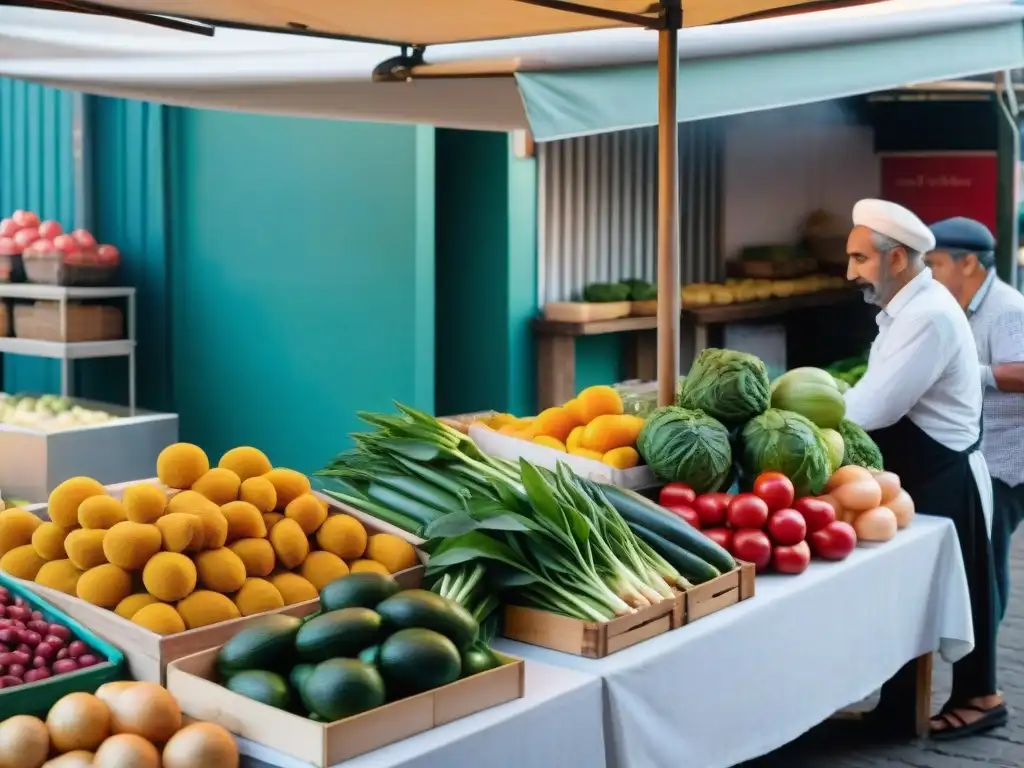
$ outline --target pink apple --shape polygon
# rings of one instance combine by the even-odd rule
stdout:
[[[41,223],[38,228],[40,237],[52,240],[63,233],[63,229],[59,223],[53,220],[48,220]]]
[[[15,234],[14,239],[19,248],[24,249],[39,238],[39,233],[37,228],[33,226],[22,229]]]
[[[53,239],[53,246],[58,250],[66,254],[76,252],[82,249],[80,244],[72,235],[64,234],[60,234]]]
[[[12,219],[6,218],[0,221],[0,237],[13,238],[13,237],[21,227]]]
[[[106,265],[113,265],[118,263],[120,256],[119,251],[114,245],[105,244],[98,247],[96,254],[98,263]]]
[[[38,227],[40,223],[40,219],[34,212],[22,210],[18,210],[11,216],[15,223],[22,227]]]
[[[0,256],[8,256],[17,255],[20,251],[20,250],[11,237],[0,237]]]
[[[88,263],[86,258],[87,252],[83,251],[73,251],[75,252],[63,253],[63,263],[68,264],[76,265]]]
[[[83,248],[90,248],[96,246],[96,241],[93,235],[87,229],[77,229],[71,234]]]

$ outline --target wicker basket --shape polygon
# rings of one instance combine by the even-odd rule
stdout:
[[[27,280],[32,283],[65,286],[97,286],[111,284],[117,272],[117,265],[66,264],[62,254],[56,252],[44,254],[33,254],[31,258],[24,259],[24,269]]]
[[[124,317],[120,309],[111,306],[69,304],[67,308],[67,338],[62,338],[59,301],[40,301],[33,304],[23,304],[14,307],[14,335],[20,338],[60,342],[85,342],[119,340],[124,338]]]

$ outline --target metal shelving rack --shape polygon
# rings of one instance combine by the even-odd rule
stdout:
[[[54,301],[59,302],[62,336],[67,338],[68,302],[76,300],[125,299],[127,304],[126,338],[122,340],[87,342],[56,342],[13,337],[0,337],[0,354],[15,354],[61,360],[61,396],[72,397],[71,364],[73,360],[96,358],[128,357],[129,406],[133,415],[136,407],[136,289],[131,287],[69,287],[22,283],[0,284],[0,299],[16,299]]]

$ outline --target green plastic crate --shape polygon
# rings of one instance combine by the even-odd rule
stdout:
[[[20,586],[0,572],[0,586],[6,588],[10,595],[20,597],[35,611],[39,611],[47,621],[64,625],[71,631],[75,638],[83,641],[99,655],[107,660],[92,667],[7,689],[0,689],[0,720],[19,714],[35,715],[43,718],[55,702],[69,693],[80,692],[93,692],[100,686],[109,682],[126,679],[125,660],[121,651],[111,645],[59,610]]]

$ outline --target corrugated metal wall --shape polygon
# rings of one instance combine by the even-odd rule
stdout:
[[[6,216],[17,209],[31,209],[45,219],[56,219],[67,226],[75,225],[75,197],[73,142],[73,98],[71,94],[18,81],[0,79],[0,216]],[[59,367],[54,361],[7,355],[4,359],[4,389],[8,391],[28,390],[55,391],[59,388]]]
[[[656,246],[657,141],[654,127],[542,144],[536,149],[539,162],[538,303],[578,297],[585,284],[637,277],[655,282]],[[682,283],[720,279],[724,270],[720,249],[722,186],[723,131],[721,121],[703,121],[681,125],[679,151]]]

